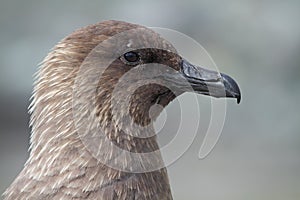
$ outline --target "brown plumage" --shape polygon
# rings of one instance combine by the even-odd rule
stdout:
[[[153,169],[157,166],[163,166],[163,161],[158,150],[153,158],[146,162],[143,156],[140,161],[130,156],[123,159],[110,149],[103,151],[103,139],[98,138],[100,134],[121,149],[137,154],[153,152],[159,149],[151,122],[161,113],[159,109],[149,117],[149,111],[154,104],[164,107],[177,96],[192,89],[199,93],[219,97],[232,97],[240,99],[240,93],[237,85],[230,77],[193,66],[178,55],[171,44],[149,29],[138,25],[116,21],[105,21],[78,30],[58,43],[45,59],[38,72],[35,84],[33,98],[30,109],[32,133],[31,138],[30,155],[22,171],[4,194],[6,200],[27,199],[157,199],[172,199],[166,168]],[[155,73],[163,76],[156,76],[156,82],[146,82],[139,88],[134,87],[138,80],[144,80],[149,73]],[[143,65],[149,63],[163,64],[170,67],[173,71],[157,68],[150,68]],[[92,108],[94,112],[90,128],[86,129],[86,120],[91,114],[85,111]],[[138,75],[128,75],[127,79],[119,84],[122,77],[132,69],[137,69]],[[191,85],[187,86],[180,82],[179,76],[186,79]],[[209,90],[210,82],[215,82],[217,89]],[[111,37],[129,31],[125,36],[114,38],[110,41]],[[111,160],[115,161],[122,165],[120,169],[112,164]],[[206,82],[206,73],[214,79]],[[135,163],[142,163],[148,165],[135,167]],[[136,173],[140,169],[145,169],[145,173]],[[136,130],[132,124],[137,124],[140,128]],[[107,60],[111,60],[108,66],[104,64]],[[112,103],[118,105],[114,111]],[[141,133],[149,137],[138,137]],[[95,71],[102,70],[100,76]],[[92,141],[91,146],[87,146],[87,142]],[[165,87],[166,81],[171,87]],[[96,91],[90,93],[90,87]],[[114,90],[118,84],[119,90]],[[223,87],[223,93],[218,89]],[[89,104],[90,99],[95,104]],[[133,120],[128,123],[128,117]],[[85,73],[92,76],[87,78]],[[148,48],[135,48],[143,46]]]

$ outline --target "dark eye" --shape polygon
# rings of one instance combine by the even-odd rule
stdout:
[[[127,59],[125,60],[131,63],[133,63],[139,61],[140,57],[139,57],[138,53],[134,52],[128,52],[124,54],[124,58]]]

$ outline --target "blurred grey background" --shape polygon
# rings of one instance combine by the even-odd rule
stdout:
[[[32,89],[33,75],[38,65],[56,43],[77,28],[106,19],[114,19],[137,23],[147,26],[163,27],[173,29],[188,35],[203,45],[213,58],[220,70],[235,77],[242,89],[242,102],[239,106],[233,101],[228,101],[227,116],[221,137],[216,147],[206,159],[198,160],[198,153],[204,134],[200,130],[193,144],[179,160],[169,167],[169,174],[175,199],[230,199],[295,200],[300,198],[300,115],[299,111],[300,89],[300,0],[266,0],[262,1],[254,0],[203,1],[195,0],[137,1],[103,1],[57,0],[47,1],[29,0],[25,1],[9,0],[1,0],[0,5],[0,143],[0,194],[5,190],[21,170],[28,156],[30,132],[28,125],[29,117],[27,110]],[[202,107],[202,124],[209,123],[209,109],[205,106],[209,105],[209,97],[197,96],[198,100]],[[165,130],[171,130],[173,116],[179,111],[176,102],[167,107],[168,117]],[[183,102],[187,102],[188,109],[193,109],[196,104],[189,104],[189,94],[180,97]]]

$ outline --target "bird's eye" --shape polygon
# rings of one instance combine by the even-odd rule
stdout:
[[[139,61],[140,57],[139,57],[138,53],[134,52],[130,51],[132,52],[128,52],[124,54],[124,56],[125,60],[129,62],[130,63],[134,63],[138,61]]]

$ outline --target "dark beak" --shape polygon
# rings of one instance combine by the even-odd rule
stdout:
[[[241,100],[241,93],[238,85],[234,79],[229,76],[225,74],[210,70],[197,66],[193,65],[187,61],[183,59],[181,66],[181,72],[187,80],[191,86],[194,91],[198,93],[215,97],[221,97],[236,98],[239,104]]]

